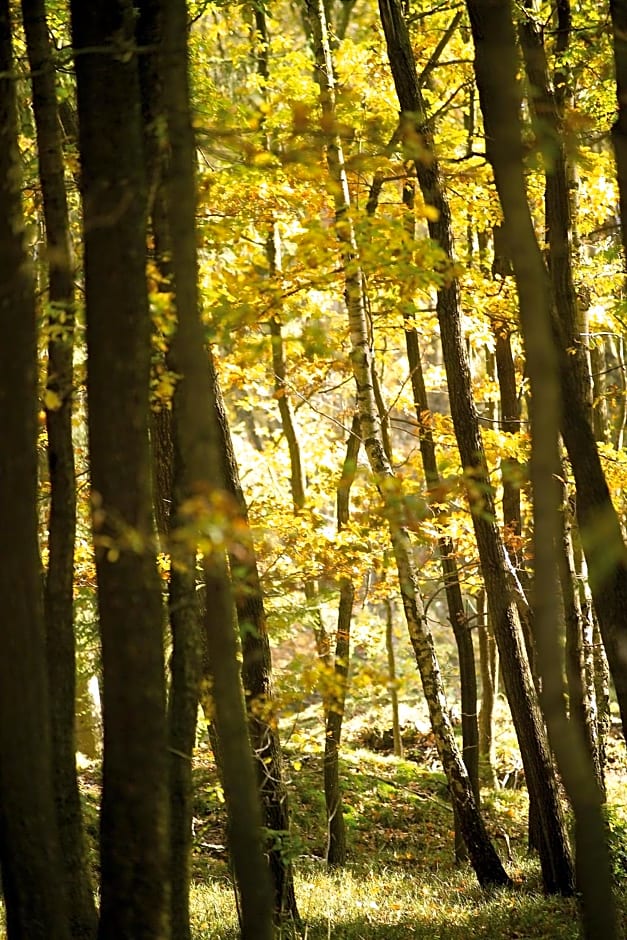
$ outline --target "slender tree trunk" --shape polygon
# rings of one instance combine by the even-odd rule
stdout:
[[[594,683],[594,670],[589,668],[586,646],[591,649],[590,641],[586,644],[588,629],[586,611],[582,608],[572,542],[572,511],[565,485],[562,497],[560,556],[559,570],[565,618],[565,653],[570,719],[578,723],[591,759],[596,780],[603,799],[605,801],[605,784],[598,737],[598,719]]]
[[[496,526],[494,501],[481,438],[477,413],[473,401],[470,375],[461,328],[459,284],[452,276],[438,291],[437,306],[455,432],[466,477],[469,500],[494,633],[499,649],[505,686],[517,734],[531,799],[538,805],[542,820],[543,840],[540,853],[544,884],[547,891],[568,894],[573,892],[573,872],[569,846],[553,765],[525,651],[516,602],[520,600],[520,587]],[[444,195],[437,161],[433,155],[433,138],[426,114],[406,25],[397,0],[380,0],[380,9],[388,47],[388,54],[401,107],[401,118],[411,141],[417,133],[421,142],[420,159],[415,160],[416,173],[426,204],[436,207],[438,219],[429,222],[429,233],[452,261],[454,256],[450,209]],[[425,149],[430,159],[424,160]]]
[[[397,684],[396,657],[394,645],[394,609],[391,601],[388,597],[385,601],[386,627],[385,637],[388,666],[388,678],[390,690],[390,701],[392,714],[393,744],[394,755],[400,758],[404,757],[404,751],[400,724],[398,695]]]
[[[348,212],[351,204],[340,138],[330,132],[326,139],[327,159],[335,205],[335,229],[340,249],[345,282],[345,293],[351,337],[351,361],[356,384],[361,434],[372,471],[382,499],[389,525],[391,542],[399,577],[399,584],[409,631],[430,713],[433,730],[471,861],[481,885],[510,884],[509,879],[491,843],[477,807],[469,777],[458,750],[448,715],[442,681],[433,643],[424,612],[413,563],[411,542],[405,524],[402,492],[385,454],[378,411],[374,397],[371,352],[367,325],[364,286],[353,229]],[[308,9],[313,33],[317,75],[324,127],[335,127],[335,83],[322,0],[309,0]]]
[[[74,298],[73,279],[74,275],[54,70],[43,0],[22,0],[22,11],[32,83],[39,166],[45,223],[48,270],[49,329],[46,410],[50,483],[50,505],[47,567],[44,599],[55,796],[63,862],[66,872],[72,933],[77,938],[94,938],[97,925],[95,905],[87,861],[75,759],[75,720],[76,674],[73,603],[74,548],[76,517],[74,455],[72,437]]]
[[[462,754],[478,804],[480,795],[478,768],[478,743],[477,692],[476,671],[472,638],[464,607],[454,544],[450,538],[443,534],[438,537],[438,548],[450,622],[455,636],[459,662],[462,720]],[[428,491],[437,493],[441,483],[431,425],[430,412],[423,372],[417,332],[412,317],[405,316],[404,328],[408,362],[415,410],[420,433],[420,446],[423,468]],[[403,202],[409,210],[413,209],[415,181],[408,181],[403,190]],[[458,861],[464,857],[464,847],[457,816],[455,820],[455,851]],[[369,213],[373,214],[376,204],[371,198],[368,208]],[[415,228],[413,221],[407,221],[413,237]]]
[[[442,534],[437,540],[446,595],[449,617],[454,634],[459,658],[461,698],[463,757],[478,802],[479,798],[477,694],[476,671],[472,635],[465,612],[453,540]],[[435,445],[430,424],[428,404],[417,334],[413,325],[408,321],[405,325],[405,333],[408,361],[410,368],[414,404],[420,429],[420,448],[428,491],[436,491],[441,482],[436,456]]]
[[[521,21],[519,32],[529,87],[529,102],[536,133],[545,163],[545,222],[548,247],[548,265],[556,311],[563,328],[563,336],[568,345],[571,373],[576,384],[578,399],[585,411],[588,420],[592,425],[592,384],[588,349],[574,283],[572,249],[573,232],[572,201],[569,194],[570,170],[563,134],[564,115],[568,91],[568,77],[560,66],[553,83],[549,71],[542,28],[535,16],[535,0],[526,0],[527,14]],[[565,56],[570,42],[571,22],[570,0],[560,0],[556,4],[556,56]]]
[[[288,395],[286,366],[281,321],[276,315],[270,319],[270,328],[275,394],[277,400],[283,433],[287,442],[290,462],[290,484],[294,513],[298,514],[305,508],[306,502],[305,475],[297,429]],[[316,581],[308,577],[303,587],[306,600],[313,610],[314,620],[314,634],[318,658],[324,666],[331,668],[331,660],[329,640],[324,625],[318,600],[318,591]],[[266,254],[269,262],[270,276],[275,277],[281,268],[281,248],[278,228],[274,223],[266,241]],[[325,722],[327,708],[325,703]]]
[[[172,935],[177,940],[190,940],[190,889],[191,877],[193,800],[194,794],[192,772],[201,676],[202,621],[197,592],[196,555],[185,542],[172,539],[168,599],[169,617],[172,639],[172,650],[170,662],[171,680],[168,702],[169,780],[169,837],[170,911]],[[186,522],[183,506],[185,495],[184,459],[175,446],[174,477],[175,483],[171,498],[172,504],[170,531],[175,534]]]
[[[627,262],[627,0],[610,0],[610,10],[612,22],[617,104],[617,117],[612,129],[612,141],[615,155],[619,196],[619,215],[624,256]]]
[[[485,590],[481,590],[477,602],[477,613],[480,659],[481,691],[481,707],[479,713],[479,780],[490,788],[498,788],[498,780],[495,769],[494,709],[498,692],[498,649],[489,624],[486,606]]]
[[[606,744],[611,728],[610,677],[608,663],[596,616],[588,582],[586,565],[577,529],[574,524],[572,531],[574,562],[584,629],[583,652],[587,677],[587,686],[594,690],[591,696],[596,704],[597,717],[596,722],[597,728],[596,735],[598,747],[599,760],[603,781],[605,780],[606,758]]]
[[[167,777],[161,589],[156,567],[152,511],[148,432],[150,345],[150,320],[145,281],[146,201],[137,59],[126,51],[134,45],[134,16],[131,4],[112,5],[102,0],[88,5],[72,2],[72,28],[76,62],[84,221],[85,275],[87,322],[89,428],[103,670],[104,753],[101,822],[101,905],[99,938],[117,940],[168,937],[167,820]]]
[[[172,644],[168,706],[168,755],[170,923],[172,935],[179,940],[191,940],[190,897],[193,803],[193,763],[201,673],[202,612],[198,601],[195,548],[185,540],[169,538],[185,521],[181,508],[186,498],[185,459],[178,446],[179,436],[175,430],[176,417],[169,401],[151,409],[150,419],[153,471],[153,495],[155,518],[162,551],[169,551],[168,616]],[[158,0],[141,0],[136,35],[142,53],[138,61],[140,83],[147,185],[147,212],[151,222],[154,260],[159,278],[157,289],[165,295],[173,291],[172,252],[166,196],[166,178],[168,169],[167,136],[163,132],[166,118],[163,94],[162,64],[159,53],[163,29],[163,14]],[[167,350],[158,365],[166,370],[169,366]]]
[[[324,779],[328,837],[327,852],[327,863],[331,866],[343,866],[346,860],[346,832],[343,813],[339,766],[339,753],[348,681],[350,658],[350,633],[355,590],[352,580],[344,577],[340,582],[340,594],[334,662],[333,698],[326,704],[325,725]],[[342,473],[337,489],[337,521],[338,533],[348,523],[350,515],[349,500],[361,443],[359,417],[355,414],[349,435]]]
[[[215,403],[200,409],[197,404],[208,396],[207,361],[199,309],[195,222],[195,148],[191,121],[187,64],[187,12],[184,0],[171,0],[163,5],[163,40],[161,48],[164,90],[170,145],[170,162],[167,193],[178,326],[172,347],[172,359],[180,378],[174,400],[179,449],[185,463],[186,525],[208,519],[224,497],[225,482],[219,449],[219,433],[215,419]],[[221,766],[229,816],[229,835],[232,859],[241,899],[242,940],[271,940],[273,933],[273,904],[267,865],[262,851],[261,818],[239,669],[231,587],[223,549],[219,546],[202,556],[206,591],[205,637],[211,672],[213,698],[220,741]]]
[[[562,411],[562,433],[574,474],[577,492],[577,516],[589,571],[590,585],[619,705],[624,730],[627,725],[627,619],[624,614],[627,609],[627,554],[618,517],[613,506],[589,420],[588,405],[582,394],[583,388],[579,371],[572,368],[566,325],[555,316],[553,326],[555,343],[558,351],[562,397],[569,406]],[[613,131],[619,175],[621,202],[627,198],[627,138],[624,132],[627,119],[626,92],[627,60],[625,39],[627,18],[627,7],[622,0],[617,0],[611,7],[614,25],[619,103],[619,117]]]
[[[299,918],[295,895],[289,841],[290,822],[280,743],[272,712],[272,667],[263,600],[253,544],[248,531],[247,510],[211,351],[207,349],[207,402],[213,409],[218,436],[217,447],[226,488],[235,501],[247,535],[237,547],[237,556],[229,558],[242,644],[242,677],[247,702],[249,732],[253,748],[268,840],[266,848],[274,889],[276,920],[288,918],[297,923]],[[173,686],[171,696],[170,725],[172,736],[177,725],[179,736],[187,735],[192,743],[192,730],[196,725],[196,709],[199,692],[196,680],[196,661],[203,658],[195,647],[199,630],[192,619],[204,616],[197,601],[196,579],[188,576],[195,563],[193,555],[179,560],[172,570],[170,589],[170,613],[174,647],[172,660]],[[186,757],[192,750],[171,738],[171,803],[172,927],[174,936],[184,938],[189,930],[189,889],[192,805],[191,764]],[[177,499],[173,498],[173,416],[166,411],[153,416],[157,519],[166,515],[172,502],[176,508],[180,503],[183,467],[178,459]],[[171,278],[171,249],[163,187],[157,188],[153,208],[153,228],[157,261],[166,286]],[[146,68],[145,97],[153,96],[162,85]],[[155,104],[145,107],[145,120],[155,122]],[[180,694],[175,695],[176,676],[182,680]],[[219,760],[220,748],[215,734],[215,760]],[[210,673],[204,669],[205,688],[210,681]],[[152,1],[147,6],[147,16],[151,13]],[[181,655],[177,656],[177,636]],[[175,711],[181,715],[174,721]]]
[[[69,940],[71,934],[66,906],[65,881],[55,813],[44,624],[37,529],[37,335],[33,272],[25,250],[12,43],[12,28],[8,1],[0,1],[0,270],[0,328],[3,337],[0,350],[0,594],[4,613],[0,630],[0,856],[8,940]]]
[[[215,423],[218,430],[218,450],[227,491],[232,497],[238,510],[241,530],[237,550],[229,558],[242,646],[242,676],[248,711],[249,732],[256,760],[257,777],[268,837],[266,848],[274,890],[274,914],[277,922],[287,919],[298,924],[300,919],[296,902],[290,840],[290,821],[287,790],[285,786],[282,751],[274,714],[274,699],[271,655],[263,596],[254,545],[248,523],[248,510],[241,485],[227,418],[212,357],[209,350],[209,385]]]
[[[491,164],[504,215],[507,236],[518,289],[521,320],[531,387],[532,458],[531,476],[534,498],[534,629],[542,680],[542,699],[556,758],[574,811],[575,820],[577,880],[583,903],[584,929],[587,937],[618,936],[599,790],[578,727],[567,719],[564,705],[556,624],[558,616],[555,588],[556,556],[559,528],[557,480],[560,472],[558,438],[561,405],[558,360],[551,324],[551,287],[536,238],[527,201],[523,168],[519,94],[516,78],[517,56],[510,3],[494,4],[489,0],[467,0],[475,48],[475,70],[486,135],[486,152]]]

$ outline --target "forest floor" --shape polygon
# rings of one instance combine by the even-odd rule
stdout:
[[[303,926],[294,936],[309,940],[470,940],[481,937],[496,940],[573,940],[578,937],[576,901],[543,895],[538,860],[527,852],[527,797],[514,748],[509,749],[510,730],[501,731],[498,764],[499,777],[510,785],[482,793],[483,813],[515,887],[510,890],[482,891],[469,865],[456,865],[453,856],[453,818],[445,780],[439,769],[432,739],[426,728],[411,731],[404,760],[384,752],[387,736],[381,733],[371,715],[367,721],[350,724],[342,758],[344,809],[349,839],[349,862],[343,870],[328,871],[324,861],[325,843],[324,805],[319,731],[307,740],[306,720],[285,745],[286,771],[290,792],[297,897]],[[222,795],[208,750],[201,747],[196,772],[197,795],[194,856],[193,923],[195,940],[231,940],[238,936],[235,899],[225,843]],[[627,923],[627,793],[627,753],[617,734],[608,748],[613,859],[624,927]]]

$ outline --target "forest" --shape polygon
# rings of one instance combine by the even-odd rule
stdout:
[[[464,0],[0,0],[0,935],[12,940],[377,940],[498,938],[616,940],[625,936],[627,856],[627,503],[627,0]]]

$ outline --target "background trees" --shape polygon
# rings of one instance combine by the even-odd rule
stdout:
[[[343,710],[375,698],[372,649],[395,632],[389,613],[401,599],[461,837],[481,883],[511,883],[494,850],[479,806],[473,633],[484,594],[491,624],[481,624],[484,651],[494,634],[529,791],[545,890],[568,895],[574,888],[568,832],[547,733],[581,736],[575,765],[558,761],[576,817],[576,842],[595,846],[601,903],[592,908],[579,864],[587,935],[612,930],[612,895],[601,821],[602,793],[590,774],[582,803],[576,785],[590,758],[601,775],[593,691],[603,701],[603,658],[590,639],[599,622],[621,716],[625,714],[624,372],[623,261],[620,249],[621,8],[613,4],[618,120],[605,12],[582,4],[527,4],[509,19],[502,85],[495,90],[489,54],[482,60],[490,4],[469,3],[468,11],[382,1],[378,11],[358,3],[255,6],[142,2],[139,20],[127,0],[71,5],[71,37],[65,6],[22,1],[23,30],[14,4],[2,10],[0,193],[0,310],[3,326],[0,421],[2,482],[3,686],[0,719],[1,852],[10,936],[89,936],[96,930],[73,759],[74,629],[94,609],[101,639],[104,728],[99,936],[187,936],[195,719],[200,677],[229,814],[230,846],[244,936],[271,936],[273,920],[299,922],[292,873],[294,858],[279,735],[310,695],[324,702],[329,863],[342,864],[352,845],[340,798]],[[458,697],[457,682],[441,674],[442,625],[454,635],[463,662],[463,765],[445,694]],[[566,507],[577,523],[558,579]],[[15,737],[11,702],[23,703],[24,729]],[[282,667],[276,698],[271,677],[271,644]],[[571,664],[567,688],[563,648],[566,619]],[[46,426],[35,423],[38,394]]]

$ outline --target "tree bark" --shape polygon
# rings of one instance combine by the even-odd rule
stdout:
[[[75,758],[75,722],[76,672],[73,603],[74,549],[76,519],[75,470],[72,436],[74,320],[74,273],[54,68],[43,0],[22,0],[22,14],[31,76],[39,168],[45,224],[48,277],[49,329],[46,406],[46,421],[50,483],[50,507],[48,527],[48,565],[45,580],[44,603],[55,797],[63,863],[65,867],[72,934],[78,938],[95,937],[97,924],[96,911],[87,860]]]
[[[219,433],[215,418],[215,400],[206,408],[197,407],[212,389],[207,382],[207,359],[199,307],[195,220],[195,149],[190,110],[187,64],[187,12],[184,0],[163,2],[163,36],[161,48],[164,89],[170,148],[170,163],[167,184],[168,219],[172,241],[172,263],[178,324],[172,347],[172,360],[179,378],[174,399],[179,450],[185,463],[186,524],[179,535],[185,539],[188,526],[201,531],[217,510],[229,514],[228,503],[224,502],[226,483],[220,458]],[[267,865],[263,855],[260,810],[238,661],[232,590],[223,545],[218,544],[203,552],[202,561],[206,592],[205,639],[211,673],[213,701],[220,740],[221,767],[229,817],[230,850],[241,900],[241,928],[243,940],[271,940],[273,933],[273,904]],[[232,536],[226,531],[222,537],[228,542]]]
[[[134,12],[131,3],[112,4],[104,0],[86,5],[77,0],[71,6],[76,69],[83,202],[88,369],[89,428],[100,626],[102,639],[104,748],[101,823],[101,898],[99,938],[117,940],[168,937],[167,774],[161,585],[157,574],[152,514],[148,429],[149,407],[150,321],[145,279],[146,197],[137,59],[134,53]]]
[[[231,495],[238,510],[241,532],[236,550],[230,553],[229,560],[242,647],[242,677],[248,712],[248,726],[256,762],[257,779],[268,837],[266,848],[274,891],[274,913],[277,923],[289,918],[297,925],[300,921],[295,893],[290,841],[290,821],[288,799],[284,776],[282,749],[274,717],[272,663],[263,595],[255,550],[248,522],[248,510],[240,479],[228,423],[212,355],[209,350],[209,388],[215,423],[218,430],[218,449],[227,492]]]
[[[351,579],[343,577],[340,581],[340,597],[338,611],[335,652],[333,664],[334,676],[333,685],[334,695],[327,704],[325,722],[324,781],[328,839],[327,848],[327,863],[331,866],[343,866],[346,861],[346,829],[343,815],[342,796],[339,769],[339,753],[348,681],[350,658],[350,637],[355,588]],[[354,477],[361,443],[359,418],[356,413],[353,418],[341,477],[337,489],[337,523],[338,533],[348,523],[350,516],[350,491]]]
[[[176,940],[191,940],[190,899],[193,804],[194,793],[192,772],[201,678],[202,614],[198,600],[195,547],[186,540],[169,538],[186,521],[180,511],[186,499],[184,455],[180,452],[171,402],[152,403],[150,418],[154,513],[161,549],[171,554],[168,587],[168,618],[171,636],[170,681],[167,712],[168,738],[169,856],[170,906],[170,929]],[[141,0],[136,32],[138,45],[143,50],[138,63],[139,68],[147,191],[147,212],[151,223],[153,247],[152,257],[158,273],[157,291],[169,295],[173,291],[172,249],[166,200],[166,178],[168,168],[167,137],[162,131],[167,120],[164,109],[162,64],[159,52],[163,29],[163,14],[158,0]],[[160,356],[159,366],[166,369],[171,365],[167,351]]]
[[[624,256],[627,262],[627,0],[610,0],[610,9],[613,31],[613,41],[616,87],[617,101],[617,115],[611,133],[615,156],[619,197],[619,215]]]
[[[565,662],[570,718],[578,723],[591,759],[594,773],[603,801],[606,795],[602,758],[598,732],[598,717],[594,681],[594,671],[590,655],[592,647],[592,630],[588,611],[582,606],[572,541],[572,510],[565,485],[563,485],[559,571],[565,619]]]
[[[454,544],[449,537],[442,535],[437,538],[449,617],[456,642],[459,661],[461,696],[463,757],[473,788],[475,799],[479,802],[479,739],[477,709],[477,680],[472,635],[465,612]],[[434,442],[429,419],[429,410],[416,329],[411,321],[405,321],[405,337],[415,410],[420,428],[420,448],[428,491],[436,491],[441,482]]]
[[[0,328],[3,338],[0,348],[0,586],[3,612],[0,640],[0,856],[8,940],[70,940],[70,931],[54,801],[44,625],[38,545],[37,500],[37,334],[33,272],[25,250],[12,43],[12,28],[8,0],[0,1],[0,270]]]
[[[518,739],[531,799],[539,806],[544,836],[540,854],[545,890],[569,895],[574,888],[572,863],[553,765],[526,655],[516,604],[520,589],[496,525],[494,501],[481,438],[477,413],[473,400],[470,374],[461,328],[459,284],[453,276],[438,291],[437,308],[455,432],[466,479],[469,500],[493,629],[500,653],[504,682]],[[435,206],[438,218],[428,223],[430,234],[453,262],[453,244],[450,209],[444,194],[437,161],[433,153],[433,137],[427,118],[408,33],[397,0],[380,0],[381,15],[406,134],[409,142],[418,135],[420,155],[415,159],[416,172],[426,205]]]
[[[534,502],[534,629],[542,680],[542,699],[553,748],[575,815],[577,883],[582,896],[585,934],[588,938],[618,935],[599,789],[578,727],[567,719],[563,698],[557,627],[558,614],[555,587],[556,553],[559,536],[559,494],[556,483],[560,472],[558,441],[561,405],[558,354],[552,333],[551,286],[533,228],[525,187],[520,120],[520,98],[516,79],[517,57],[510,3],[495,4],[492,0],[467,0],[475,48],[475,72],[484,122],[487,155],[491,164],[503,212],[518,291],[521,321],[531,387],[532,460],[531,474]]]
[[[335,207],[335,229],[340,251],[345,283],[345,294],[351,338],[351,362],[356,385],[361,435],[368,458],[386,513],[406,619],[428,706],[433,730],[473,868],[481,885],[508,885],[510,881],[489,839],[475,800],[471,783],[457,747],[448,715],[442,681],[433,643],[424,612],[413,562],[411,541],[405,524],[402,492],[385,453],[373,387],[372,358],[366,316],[365,291],[354,232],[349,213],[351,203],[341,141],[335,133],[326,131],[327,161]],[[335,81],[322,0],[308,0],[308,11],[312,27],[321,105],[324,127],[335,127]]]
[[[497,788],[499,784],[495,768],[494,711],[498,689],[498,649],[487,617],[485,590],[481,590],[477,602],[477,626],[479,638],[481,689],[481,706],[478,719],[479,731],[479,779],[483,784],[492,788]]]
[[[399,701],[397,685],[397,679],[396,656],[394,642],[394,608],[392,600],[386,597],[385,604],[386,628],[385,637],[388,666],[388,680],[390,688],[390,701],[392,716],[393,744],[393,752],[396,757],[403,758],[404,752],[399,712]]]

